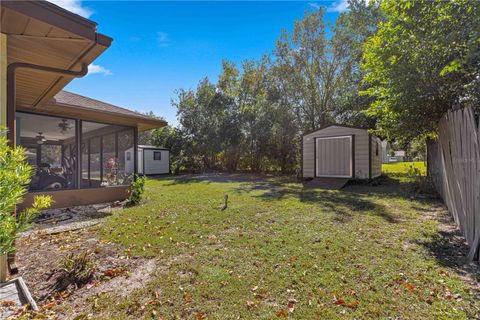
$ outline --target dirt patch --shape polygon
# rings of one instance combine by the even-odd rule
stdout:
[[[46,234],[42,232],[33,232],[19,240],[17,244],[17,255],[16,259],[20,274],[24,279],[40,309],[40,313],[54,319],[68,319],[83,311],[88,302],[89,298],[100,293],[108,292],[117,295],[127,295],[135,289],[150,281],[150,277],[156,266],[156,260],[131,256],[130,252],[119,245],[98,239],[95,228],[91,228],[53,234]],[[95,265],[95,271],[92,281],[81,287],[70,286],[67,290],[59,292],[55,289],[56,277],[59,271],[59,262],[70,254],[77,254],[88,251],[90,256]],[[34,317],[37,313],[24,313],[24,315]]]
[[[480,294],[480,264],[473,262],[469,262],[467,258],[470,249],[463,236],[454,221],[451,215],[445,207],[441,206],[432,206],[431,210],[426,210],[418,220],[420,224],[425,220],[434,220],[438,221],[438,233],[428,241],[418,243],[426,248],[435,259],[442,265],[454,269],[460,277],[464,279],[474,291]]]

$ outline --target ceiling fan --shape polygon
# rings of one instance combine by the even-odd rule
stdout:
[[[69,120],[65,119],[62,119],[60,123],[58,123],[58,127],[60,128],[60,131],[62,134],[65,133],[71,129],[72,129],[72,124],[67,121]]]
[[[43,134],[41,133],[43,132],[38,132],[38,135],[35,137],[37,144],[42,145],[43,143],[47,141],[47,140]]]

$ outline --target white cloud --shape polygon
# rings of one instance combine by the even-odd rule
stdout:
[[[308,5],[313,8],[317,10],[320,9],[321,6],[319,4],[312,2],[308,2]]]
[[[332,3],[327,9],[327,11],[332,12],[344,12],[348,10],[349,5],[347,0],[339,0],[337,1]]]
[[[88,67],[88,75],[95,74],[102,74],[106,76],[111,75],[112,75],[112,72],[108,69],[102,66],[94,64],[90,64]]]
[[[161,48],[162,47],[167,47],[170,45],[170,41],[168,33],[164,32],[157,32],[157,40]]]
[[[67,10],[86,18],[88,18],[93,14],[92,10],[86,7],[82,6],[82,1],[80,0],[48,0],[51,2]]]

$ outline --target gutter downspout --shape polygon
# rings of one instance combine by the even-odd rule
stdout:
[[[21,68],[34,70],[43,72],[60,74],[60,75],[76,77],[84,77],[88,72],[88,65],[82,62],[81,71],[73,71],[26,63],[17,62],[8,65],[7,70],[7,129],[8,127],[7,136],[10,145],[13,149],[16,145],[16,133],[15,122],[16,100],[16,85],[15,80],[16,70]],[[8,255],[7,261],[10,274],[18,274],[18,269],[15,263],[15,253]]]
[[[10,146],[14,147],[16,143],[15,113],[16,109],[16,87],[15,78],[17,69],[29,69],[43,72],[59,74],[60,75],[75,77],[84,77],[88,72],[88,65],[83,63],[80,71],[74,71],[32,64],[17,62],[8,65],[7,70],[7,124],[8,130],[7,135]]]

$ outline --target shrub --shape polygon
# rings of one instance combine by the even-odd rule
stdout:
[[[21,147],[12,148],[8,146],[8,141],[5,135],[5,129],[0,128],[0,255],[8,254],[15,251],[15,242],[19,233],[27,229],[41,210],[50,206],[52,202],[51,196],[35,196],[33,205],[25,210],[14,215],[16,205],[22,202],[26,193],[32,175],[33,169],[26,161],[26,151]]]
[[[129,195],[127,199],[127,201],[125,205],[128,207],[134,206],[139,204],[142,198],[142,196],[144,192],[145,178],[143,177],[138,177],[131,182],[130,186]]]
[[[429,177],[422,172],[420,168],[417,167],[412,164],[410,164],[407,171],[407,175],[413,183],[413,191],[418,194],[435,194],[434,190],[433,185]]]
[[[77,289],[82,287],[92,281],[94,277],[96,269],[96,265],[92,258],[92,255],[87,250],[78,254],[72,253],[62,259],[59,263],[58,271],[58,276],[55,283],[55,290],[61,292],[73,285]]]

